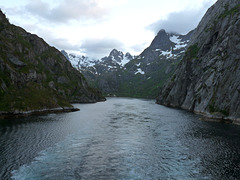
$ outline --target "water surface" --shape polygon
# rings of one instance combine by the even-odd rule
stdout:
[[[199,116],[180,110],[172,109],[157,105],[153,100],[118,98],[109,98],[108,101],[95,104],[75,104],[76,107],[82,110],[78,112],[55,114],[18,119],[0,120],[0,179],[35,180],[50,180],[107,179],[142,179],[147,180],[154,179],[240,179],[240,127],[235,125],[207,122],[199,120]]]

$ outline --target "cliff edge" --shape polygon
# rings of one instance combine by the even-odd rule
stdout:
[[[218,0],[207,12],[202,19],[191,38],[186,52],[182,60],[174,74],[161,91],[157,99],[157,103],[168,106],[176,107],[203,114],[208,117],[236,123],[240,123],[240,0]]]

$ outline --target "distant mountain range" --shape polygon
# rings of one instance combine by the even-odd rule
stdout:
[[[104,57],[100,59],[96,59],[88,57],[81,55],[69,54],[65,51],[63,50],[61,51],[65,56],[71,63],[75,68],[81,71],[88,70],[95,74],[101,74],[102,69],[97,69],[94,67],[98,66],[102,66],[104,67],[104,71],[113,71],[117,68],[123,68],[125,65],[135,57],[130,54],[130,53],[123,54],[123,52],[114,49],[110,52],[109,56]]]
[[[75,68],[82,72],[89,82],[92,85],[96,87],[106,95],[126,96],[137,97],[153,98],[157,96],[157,93],[164,83],[173,73],[184,53],[193,31],[190,32],[186,35],[182,35],[175,33],[168,33],[164,30],[160,30],[159,32],[152,42],[150,46],[143,51],[139,56],[133,56],[129,53],[124,54],[123,52],[113,49],[107,57],[104,57],[98,60],[83,56],[78,56],[73,54],[69,54],[62,50],[62,52]]]

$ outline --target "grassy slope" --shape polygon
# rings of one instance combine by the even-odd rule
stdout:
[[[68,100],[76,96],[82,97],[96,93],[95,89],[91,88],[86,84],[85,79],[80,73],[73,69],[68,61],[64,59],[62,54],[54,48],[49,46],[40,38],[34,35],[31,35],[21,28],[10,24],[1,13],[0,28],[0,111],[16,111],[14,110],[24,111],[36,109],[41,109],[59,107],[72,107]],[[26,65],[23,66],[18,66],[9,60],[9,56],[13,56]],[[65,83],[58,82],[58,77],[64,77],[69,82]],[[32,72],[36,74],[38,78],[28,79]],[[49,85],[50,81],[54,83],[55,88],[51,88]],[[85,88],[81,87],[83,82],[85,83]]]

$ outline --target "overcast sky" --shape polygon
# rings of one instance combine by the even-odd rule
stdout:
[[[54,46],[60,50],[65,50],[68,52],[76,52],[84,54],[91,57],[99,58],[108,55],[111,50],[115,48],[124,52],[129,52],[133,55],[138,55],[150,44],[154,37],[160,29],[165,29],[169,32],[176,32],[181,34],[185,34],[196,27],[208,8],[218,0],[127,0],[20,0],[1,0],[0,5],[2,10],[13,24],[20,26],[32,33],[36,34],[44,39],[52,46]]]

